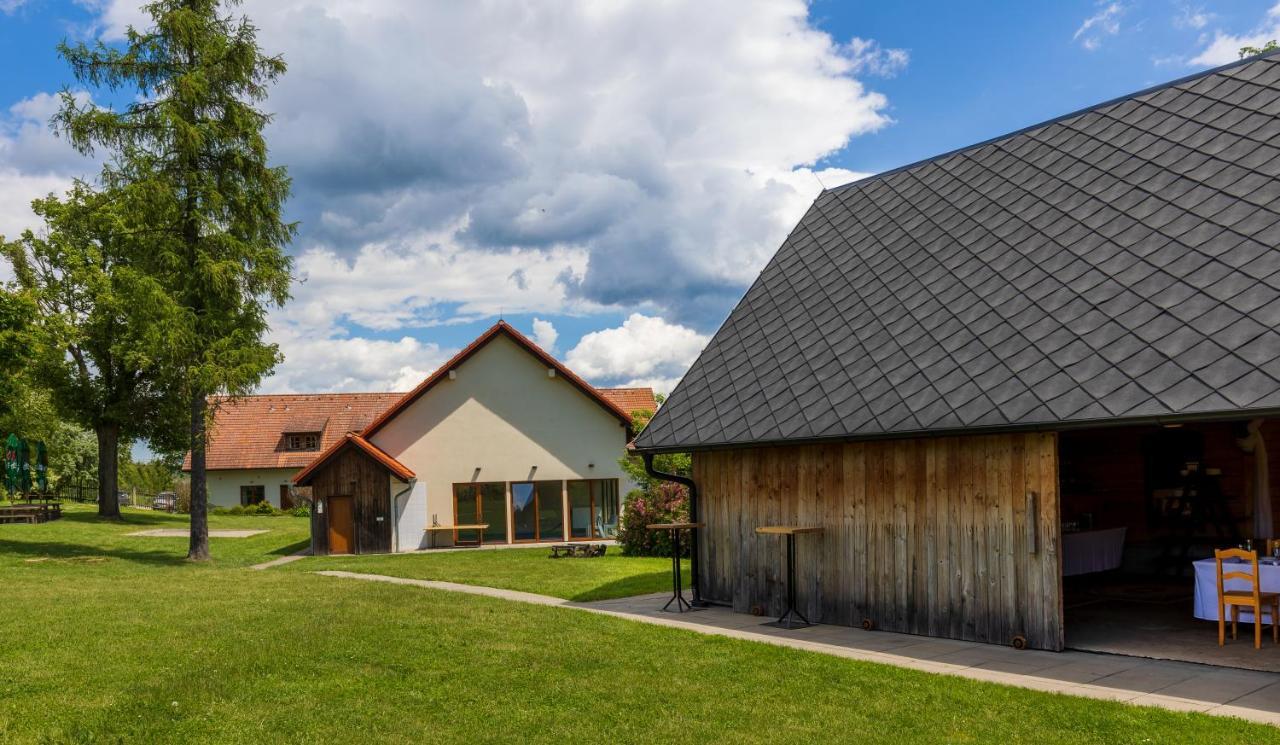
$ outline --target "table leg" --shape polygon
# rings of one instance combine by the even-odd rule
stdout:
[[[662,610],[667,611],[672,603],[676,603],[675,612],[683,613],[693,607],[683,598],[680,559],[680,530],[672,530],[672,562],[673,596],[664,606]]]
[[[794,534],[786,534],[787,583],[786,608],[782,616],[775,622],[768,624],[789,629],[798,627],[794,620],[798,617],[802,623],[801,626],[807,626],[811,625],[807,618],[796,607],[795,553]]]

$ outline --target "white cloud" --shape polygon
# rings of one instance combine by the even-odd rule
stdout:
[[[533,330],[532,341],[544,350],[550,353],[554,352],[556,342],[558,338],[559,334],[553,323],[550,321],[534,317],[532,321],[532,328]]]
[[[25,4],[28,0],[0,0],[0,13],[9,14],[13,13]]]
[[[1180,4],[1172,24],[1177,28],[1184,29],[1199,30],[1203,29],[1215,18],[1215,14],[1207,11],[1202,6],[1193,6],[1189,4]]]
[[[1120,3],[1112,2],[1107,4],[1100,3],[1097,12],[1085,19],[1074,33],[1073,40],[1078,41],[1087,51],[1094,51],[1100,47],[1103,39],[1108,36],[1114,36],[1120,32],[1120,24],[1119,20],[1125,9]]]
[[[617,0],[549,0],[543,3],[461,3],[412,0],[250,0],[235,10],[253,18],[264,51],[283,54],[290,67],[265,106],[276,115],[267,133],[274,161],[289,167],[295,185],[290,214],[301,221],[295,300],[271,318],[287,358],[283,384],[296,389],[327,388],[325,367],[293,367],[293,357],[313,358],[312,343],[352,349],[360,337],[508,314],[586,314],[604,309],[661,316],[679,328],[709,328],[727,312],[820,190],[863,175],[814,166],[854,137],[889,125],[887,98],[863,85],[858,76],[900,74],[910,55],[857,36],[843,44],[812,24],[805,0]],[[100,29],[118,40],[126,24],[145,25],[136,0],[108,0],[101,5]],[[397,343],[378,341],[365,352],[390,355]],[[364,372],[351,385],[374,380]]]
[[[14,239],[26,229],[39,229],[39,221],[29,206],[32,201],[52,193],[60,194],[70,187],[74,178],[93,176],[99,167],[95,160],[82,156],[63,139],[56,137],[49,127],[49,120],[58,109],[59,101],[56,95],[42,92],[14,103],[0,117],[0,196],[0,237]],[[7,261],[0,260],[0,282],[12,280],[12,270]],[[87,94],[79,94],[82,100],[88,100]],[[0,3],[0,11],[6,7]]]
[[[269,340],[288,350],[285,362],[265,381],[261,389],[263,393],[349,392],[406,391],[414,387],[452,355],[433,343],[424,343],[407,336],[394,341],[359,338],[323,338],[300,335],[292,328],[270,333]]]
[[[618,327],[585,334],[566,357],[566,364],[578,374],[599,385],[635,386],[649,386],[660,392],[669,393],[708,342],[710,337],[690,328],[634,312]]]
[[[854,70],[880,76],[891,77],[904,70],[909,63],[909,52],[904,49],[884,49],[877,41],[854,36],[848,44],[849,53],[854,62]]]
[[[1240,34],[1233,34],[1225,32],[1220,29],[1215,31],[1213,38],[1199,53],[1189,61],[1191,65],[1206,66],[1217,66],[1237,60],[1241,48],[1246,47],[1262,48],[1270,41],[1280,39],[1280,1],[1267,11],[1265,15],[1250,31]]]

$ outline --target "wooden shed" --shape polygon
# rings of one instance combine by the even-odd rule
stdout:
[[[311,542],[313,555],[361,553],[384,553],[392,551],[393,484],[405,484],[415,477],[413,472],[356,433],[348,433],[297,475],[294,480],[297,486],[311,486],[313,502],[311,514]]]
[[[781,611],[785,561],[779,541],[754,534],[765,525],[817,526],[823,533],[797,536],[798,599],[811,620],[995,643],[1021,638],[1034,648],[1064,648],[1064,538],[1108,526],[1123,543],[1125,564],[1185,570],[1206,550],[1274,532],[1266,450],[1280,448],[1280,233],[1280,58],[1268,54],[1169,83],[979,144],[822,192],[634,444],[642,454],[691,451],[699,531],[694,573],[701,598],[749,610]],[[1170,431],[1196,435],[1170,452]],[[1074,505],[1062,505],[1064,487],[1073,491]]]

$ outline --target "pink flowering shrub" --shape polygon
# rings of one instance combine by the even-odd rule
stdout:
[[[686,488],[678,484],[662,481],[655,481],[645,490],[635,489],[627,495],[618,532],[617,539],[625,555],[642,556],[672,556],[671,531],[650,531],[645,526],[655,523],[683,522],[688,520],[688,501]],[[682,556],[690,556],[685,534],[682,538]]]

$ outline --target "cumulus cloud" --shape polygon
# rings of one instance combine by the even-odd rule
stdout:
[[[99,168],[97,161],[80,155],[63,139],[56,137],[49,127],[49,120],[58,109],[59,101],[56,95],[42,92],[14,103],[0,116],[0,195],[0,236],[11,238],[18,236],[23,230],[38,227],[38,220],[29,207],[32,200],[69,189],[74,178],[94,176]],[[0,260],[0,282],[12,279],[11,266]],[[78,93],[83,102],[89,99],[86,93]]]
[[[1125,9],[1120,3],[1113,2],[1109,3],[1099,3],[1097,11],[1082,22],[1073,35],[1073,40],[1078,41],[1087,51],[1095,51],[1100,47],[1104,38],[1118,34],[1120,30],[1120,18]]]
[[[392,334],[497,315],[638,311],[695,335],[719,322],[820,190],[865,175],[816,165],[856,137],[890,125],[889,101],[861,78],[900,74],[910,62],[907,50],[884,48],[872,38],[835,39],[814,25],[805,0],[696,0],[656,3],[645,0],[451,3],[414,0],[248,0],[238,8],[254,20],[264,50],[282,54],[291,67],[265,105],[276,116],[266,133],[274,161],[289,167],[295,183],[290,216],[301,221],[295,300],[271,319],[289,362],[273,384],[300,390],[326,386],[327,370],[293,365],[295,356],[312,360],[325,343],[370,354],[424,354],[385,340]],[[102,0],[98,28],[108,40],[119,39],[127,25],[146,26],[136,0]],[[659,372],[612,371],[618,381],[670,378],[684,372],[669,365]],[[349,385],[373,384],[369,373],[360,373]]]
[[[544,350],[548,352],[554,352],[556,342],[559,335],[557,330],[551,321],[546,320],[535,317],[532,321],[532,328],[533,330],[532,341]]]
[[[260,391],[265,393],[352,392],[407,391],[415,386],[451,356],[435,344],[423,342],[408,336],[395,340],[378,340],[363,338],[324,338],[299,335],[295,329],[288,327],[281,331],[273,331],[268,338],[288,351],[285,361],[264,383]]]
[[[1270,41],[1280,39],[1280,1],[1270,8],[1251,30],[1238,34],[1229,33],[1220,29],[1215,31],[1213,38],[1190,60],[1190,64],[1202,66],[1216,66],[1229,63],[1238,59],[1240,49],[1244,47],[1261,48]]]
[[[649,386],[662,393],[669,393],[708,342],[710,337],[690,328],[634,312],[620,326],[585,334],[566,357],[566,364],[577,373],[599,385],[634,386]]]
[[[387,0],[355,4],[331,0],[251,0],[242,7],[258,26],[264,48],[282,53],[291,67],[267,104],[277,115],[268,134],[275,160],[289,166],[296,183],[292,209],[303,224],[300,251],[311,251],[313,242],[339,257],[357,256],[373,241],[416,250],[415,236],[456,225],[452,243],[478,263],[515,251],[580,250],[591,258],[582,272],[564,277],[572,300],[624,308],[649,307],[700,326],[714,324],[759,269],[819,189],[813,175],[793,176],[845,145],[851,137],[888,125],[887,99],[862,85],[857,74],[897,74],[907,63],[907,52],[858,38],[844,44],[811,25],[804,0],[675,2],[561,0],[539,4],[445,3]],[[108,37],[118,37],[127,23],[140,23],[135,0],[118,0],[105,7],[102,19]]]

